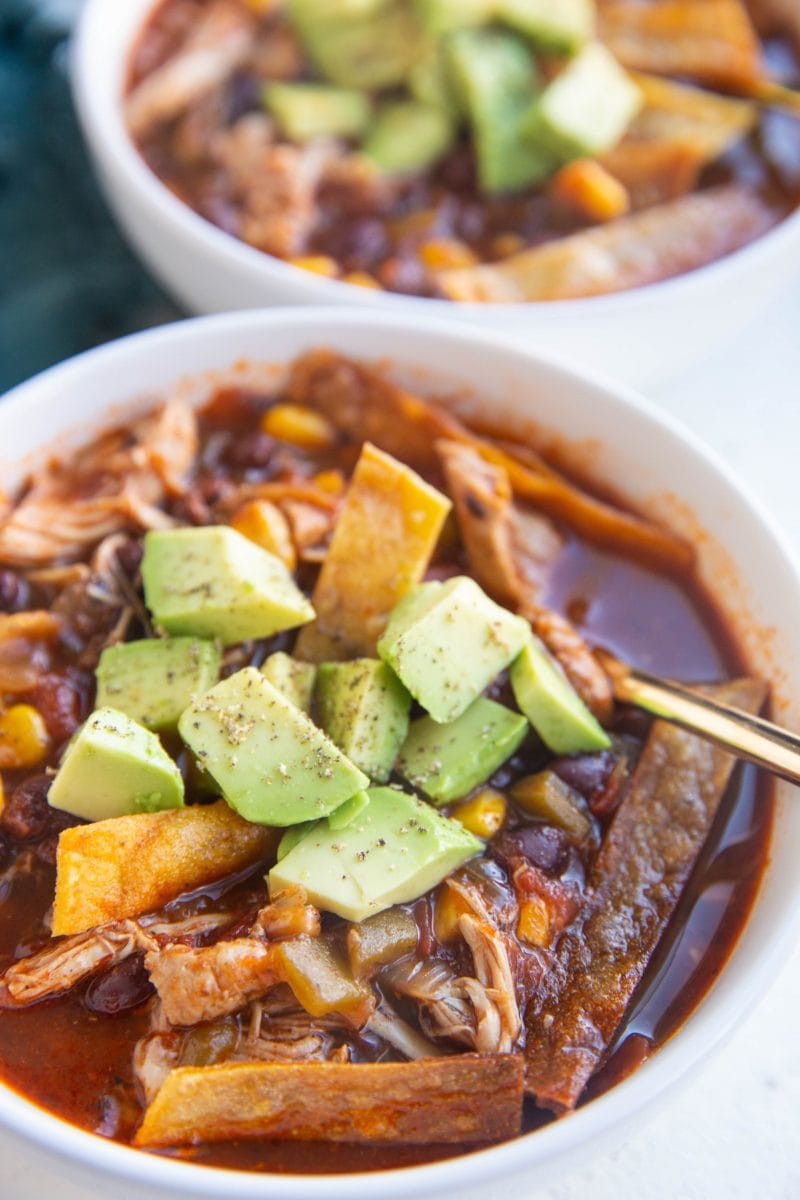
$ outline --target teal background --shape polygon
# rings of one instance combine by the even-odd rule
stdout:
[[[68,29],[78,5],[72,0],[0,0],[0,393],[54,363],[108,339],[182,315],[147,275],[118,233],[94,181],[73,110],[68,81]]]

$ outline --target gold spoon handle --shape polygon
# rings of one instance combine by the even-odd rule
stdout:
[[[746,760],[766,768],[791,783],[800,784],[800,737],[764,719],[703,696],[681,685],[615,663],[609,673],[617,699],[634,705],[697,733]]]

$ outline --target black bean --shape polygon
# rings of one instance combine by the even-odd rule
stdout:
[[[121,569],[130,580],[136,579],[143,555],[143,542],[139,539],[132,538],[125,541],[116,551],[117,560]]]
[[[489,852],[507,871],[512,871],[520,860],[524,860],[551,875],[560,875],[570,862],[570,842],[563,830],[543,823],[537,823],[520,827],[512,831],[501,833],[490,843]]]
[[[0,829],[14,841],[38,841],[46,835],[53,811],[46,802],[51,780],[47,774],[38,774],[27,779],[16,786],[6,800],[0,819]]]
[[[84,997],[84,1003],[89,1010],[100,1015],[112,1016],[129,1011],[146,1001],[155,992],[144,964],[144,954],[135,954],[117,964],[89,984]]]
[[[3,569],[0,573],[0,612],[11,613],[17,612],[23,609],[27,603],[29,594],[29,588],[27,582],[20,576],[11,570]]]
[[[617,761],[617,756],[607,750],[592,754],[584,754],[557,758],[550,764],[553,771],[566,783],[577,791],[588,801],[605,789],[610,775]]]
[[[235,469],[243,470],[262,469],[270,464],[275,448],[275,443],[273,439],[261,431],[254,431],[241,435],[232,441],[226,455],[229,465]]]

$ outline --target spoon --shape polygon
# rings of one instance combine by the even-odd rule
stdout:
[[[597,650],[596,656],[609,676],[616,699],[633,705],[695,733],[734,753],[738,757],[765,768],[787,781],[800,785],[800,737],[766,720],[704,696],[685,686],[630,667],[605,651]]]

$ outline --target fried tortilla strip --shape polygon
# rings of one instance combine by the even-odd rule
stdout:
[[[652,0],[644,5],[638,0],[606,0],[599,7],[599,35],[624,67],[672,76],[684,76],[714,85],[739,89],[749,87],[763,75],[763,67],[760,44],[742,0]]]
[[[156,813],[124,816],[69,828],[60,834],[57,855],[57,876],[52,928],[53,936],[82,932],[95,926],[155,911],[181,894],[217,880],[268,857],[275,847],[278,837],[273,829],[245,822],[222,801],[209,806],[195,806]]]
[[[318,618],[301,632],[294,650],[297,656],[310,662],[374,654],[376,641],[383,631],[392,608],[413,585],[420,581],[429,563],[451,505],[449,500],[408,468],[368,442],[363,447],[311,600]]]
[[[692,734],[660,721],[654,724],[632,780],[594,864],[588,884],[592,900],[583,926],[564,935],[558,947],[555,962],[527,1013],[526,1088],[539,1105],[560,1113],[574,1108],[588,1080],[601,1063],[683,891],[708,834],[736,761],[733,757]],[[750,712],[758,712],[765,698],[767,688],[755,679],[741,679],[707,689],[709,695]]]
[[[694,191],[703,168],[720,157],[754,128],[758,117],[757,107],[752,102],[723,96],[652,75],[637,73],[633,77],[645,99],[645,106],[631,126],[625,138],[601,158],[600,163],[626,187],[635,210],[667,202]]]
[[[780,214],[742,185],[732,184],[702,191],[521,252],[495,264],[440,271],[436,279],[445,296],[457,301],[507,303],[540,300],[562,300],[614,293],[656,283],[686,273],[724,257],[761,236],[777,223]]]
[[[399,1063],[350,1064],[319,1062],[301,1064],[247,1063],[173,1069],[148,1109],[133,1142],[138,1146],[159,1147],[248,1139],[410,1144],[491,1142],[516,1136],[521,1132],[524,1060],[518,1055],[457,1055]]]
[[[654,566],[685,570],[693,563],[693,550],[686,542],[638,517],[615,508],[581,491],[551,469],[538,470],[534,456],[515,457],[500,445],[474,434],[459,420],[434,403],[424,401],[362,364],[353,362],[329,350],[315,350],[296,361],[288,387],[293,400],[322,410],[346,436],[360,442],[365,437],[386,452],[412,463],[418,470],[438,472],[440,468],[436,444],[442,438],[474,447],[484,460],[504,467],[516,496],[570,527],[587,541],[633,556]]]

